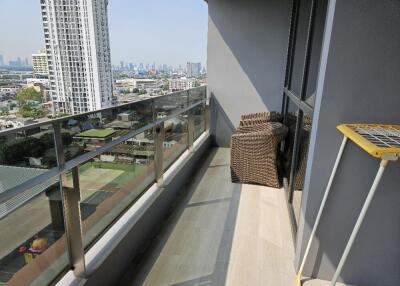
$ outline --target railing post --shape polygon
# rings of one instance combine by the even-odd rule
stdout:
[[[188,113],[188,148],[189,152],[193,152],[194,132],[195,130],[194,121],[194,117],[193,110],[189,110]]]
[[[80,210],[80,199],[79,176],[78,167],[74,167],[72,171],[73,187],[63,187],[63,181],[60,175],[60,187],[62,198],[66,241],[70,264],[74,271],[74,274],[78,277],[85,277],[86,273],[85,269],[84,252],[82,237],[81,219]],[[65,164],[65,157],[61,133],[61,129],[60,124],[56,122],[57,123],[53,123],[54,137],[57,161],[58,166],[61,166]]]
[[[57,161],[58,166],[61,166],[65,164],[65,157],[62,139],[60,123],[56,122],[52,124],[53,128],[54,135],[55,149]]]
[[[194,119],[193,110],[189,110],[188,113],[188,148],[189,152],[192,152],[193,150],[194,132]],[[190,90],[187,90],[187,107],[189,107],[191,103],[190,98]]]
[[[204,113],[205,119],[205,131],[209,131],[210,129],[210,124],[211,120],[210,115],[211,117],[210,106],[210,100],[211,99],[207,98],[205,104],[204,109],[205,107]]]
[[[82,236],[81,218],[80,207],[80,201],[79,172],[78,167],[74,167],[72,170],[73,187],[63,187],[62,192],[63,198],[65,225],[66,237],[71,264],[72,264],[75,276],[84,278],[86,274],[84,255],[84,250]]]
[[[155,160],[155,165],[156,181],[158,186],[162,186],[163,184],[163,144],[165,135],[164,126],[164,122],[161,123],[154,128],[154,134],[155,154],[154,158],[155,156],[154,162]]]

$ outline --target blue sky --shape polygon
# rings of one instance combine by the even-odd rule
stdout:
[[[205,66],[206,60],[207,30],[207,4],[202,0],[109,0],[109,22],[112,62],[117,65],[122,60],[126,62],[145,63],[167,64],[176,66],[180,64],[184,65],[188,61],[201,61]],[[0,52],[4,57],[6,62],[19,56],[30,60],[30,55],[44,46],[39,0],[0,0]]]

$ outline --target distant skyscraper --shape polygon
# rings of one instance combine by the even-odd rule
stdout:
[[[81,0],[41,0],[42,15],[49,71],[49,75],[52,97],[56,111],[72,114],[108,107],[112,105],[112,78],[107,11],[108,0],[85,1]]]
[[[121,60],[120,65],[121,70],[125,69],[124,68],[124,62],[122,61]]]
[[[12,67],[18,68],[22,67],[22,63],[21,58],[17,58],[17,60],[10,60],[9,62],[9,66]]]
[[[198,77],[200,76],[201,68],[201,63],[196,63],[188,62],[187,65],[187,76],[190,77]]]
[[[4,66],[4,60],[3,55],[0,55],[0,66]]]
[[[24,66],[27,67],[29,66],[29,63],[28,58],[25,58],[24,62]]]
[[[32,54],[32,59],[33,71],[35,75],[48,75],[49,73],[47,58],[45,51],[39,51],[38,53]]]

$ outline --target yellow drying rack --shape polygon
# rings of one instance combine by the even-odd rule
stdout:
[[[360,213],[343,253],[337,268],[331,281],[329,286],[335,286],[360,228],[373,197],[376,191],[385,169],[389,161],[397,161],[400,157],[400,125],[364,124],[343,124],[336,127],[344,136],[330,177],[311,233],[299,271],[296,277],[296,286],[302,286],[302,274],[305,264],[307,258],[327,200],[338,166],[343,154],[346,145],[349,139],[365,151],[372,156],[381,160],[380,166]]]

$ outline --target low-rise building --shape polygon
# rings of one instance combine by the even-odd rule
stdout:
[[[48,89],[50,85],[49,80],[50,79],[44,78],[27,78],[26,81],[26,83],[28,86],[29,87],[40,84],[41,85]]]
[[[49,71],[47,57],[45,52],[43,51],[39,51],[38,53],[32,54],[32,59],[33,71],[35,75],[49,75]]]
[[[85,151],[90,151],[102,146],[103,146],[107,143],[112,141],[112,137],[117,132],[113,129],[111,128],[107,128],[105,129],[90,129],[85,131],[78,134],[73,137],[74,141],[85,145]]]
[[[191,78],[181,77],[183,78],[170,79],[169,82],[169,88],[171,92],[183,90],[185,90],[196,87],[197,85],[197,80],[192,78]]]
[[[17,92],[20,88],[20,86],[16,85],[4,85],[6,86],[1,86],[0,89],[0,94],[16,94]]]
[[[155,89],[159,87],[159,81],[156,79],[151,79],[131,78],[127,78],[129,79],[124,79],[116,80],[116,89],[123,91],[125,90],[128,91],[132,92],[134,90],[132,89],[146,90],[151,89]]]

